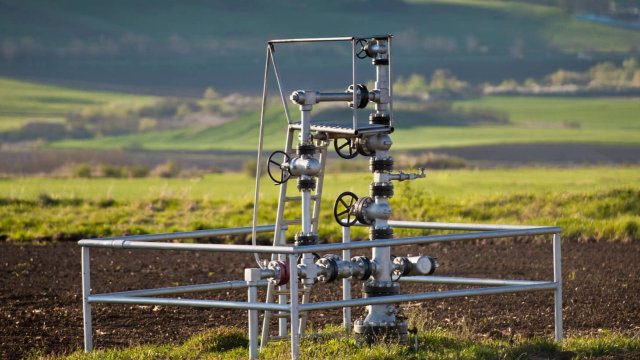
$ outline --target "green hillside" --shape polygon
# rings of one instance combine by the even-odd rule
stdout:
[[[640,98],[579,98],[521,97],[485,97],[475,100],[455,101],[454,107],[464,108],[482,106],[506,112],[511,120],[508,124],[497,126],[419,126],[423,112],[403,112],[404,118],[395,118],[396,131],[393,136],[396,149],[410,149],[487,144],[554,142],[567,142],[621,144],[640,144]],[[111,149],[126,148],[136,143],[148,150],[209,150],[214,149],[253,150],[257,149],[259,114],[255,113],[226,124],[202,130],[192,128],[85,140],[71,140],[54,143],[55,147]],[[280,149],[284,146],[286,121],[277,104],[273,104],[266,120],[265,149]]]
[[[640,31],[611,27],[577,20],[557,7],[537,5],[527,2],[490,0],[432,0],[390,1],[364,0],[308,2],[293,3],[282,0],[256,3],[248,1],[131,1],[117,0],[105,2],[24,0],[19,2],[0,1],[0,38],[2,45],[0,73],[53,79],[57,81],[80,80],[90,83],[124,84],[137,86],[147,91],[200,92],[209,84],[223,90],[256,90],[266,40],[276,38],[391,33],[395,35],[394,51],[399,67],[396,73],[431,72],[434,68],[449,67],[466,79],[481,81],[513,77],[535,76],[559,68],[582,68],[589,64],[575,60],[577,53],[586,53],[594,60],[621,58],[640,49]],[[333,68],[349,53],[341,47],[330,46],[306,59],[305,66],[314,69],[325,68],[322,77],[335,78]]]
[[[0,132],[15,129],[30,121],[64,122],[66,114],[71,111],[75,111],[88,107],[109,104],[115,107],[126,106],[151,102],[154,98],[143,96],[136,96],[128,94],[108,92],[88,91],[57,86],[52,86],[29,82],[18,81],[0,77]]]

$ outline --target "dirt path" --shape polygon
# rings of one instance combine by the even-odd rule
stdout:
[[[45,353],[67,353],[82,348],[82,318],[80,296],[80,248],[74,243],[60,243],[49,245],[14,245],[0,242],[0,358],[17,358],[34,351]],[[640,331],[640,276],[636,266],[640,255],[640,244],[566,243],[563,247],[565,330],[569,333],[597,332],[601,327],[638,335]],[[92,254],[92,279],[95,292],[241,279],[243,268],[253,264],[251,255],[199,253],[195,254],[149,251],[139,252],[93,249]],[[428,302],[410,307],[422,309],[428,324],[468,330],[481,335],[551,335],[553,331],[552,295],[547,292],[462,298]],[[246,326],[246,312],[199,309],[114,305],[97,305],[94,312],[95,343],[98,348],[124,346],[132,344],[178,342],[199,331],[222,325]],[[394,248],[395,253],[426,253],[437,257],[441,263],[440,275],[551,279],[551,246],[547,243],[540,244],[524,242],[516,244],[466,244],[436,245],[420,249]],[[314,312],[311,317],[315,323],[340,322],[341,311]],[[330,284],[315,292],[315,300],[337,298],[341,295],[338,286]],[[245,292],[206,293],[208,298],[245,299]],[[416,291],[419,287],[402,284],[402,291]],[[363,309],[354,309],[354,315],[361,316]],[[355,286],[354,296],[358,296],[359,286]]]

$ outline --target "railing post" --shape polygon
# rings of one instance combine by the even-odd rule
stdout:
[[[557,285],[557,286],[554,292],[554,300],[555,332],[555,339],[557,342],[561,342],[563,338],[563,319],[562,296],[562,280],[561,257],[561,238],[560,233],[555,233],[553,236],[553,247],[554,269],[554,281]]]
[[[297,261],[297,256],[294,254],[290,254],[289,256],[290,282],[289,286],[290,292],[290,313],[291,321],[290,319],[291,333],[291,360],[299,360],[299,328],[298,330],[299,323],[298,300],[298,284]]]
[[[83,318],[84,340],[84,352],[91,352],[93,349],[91,305],[88,301],[91,292],[90,283],[90,258],[89,247],[83,247],[81,249],[81,258],[82,280],[82,300]]]
[[[343,326],[346,332],[350,332],[351,330],[352,322],[351,307],[343,307]],[[346,278],[342,280],[343,284],[343,300],[351,300],[351,279]],[[343,243],[348,243],[351,241],[350,234],[350,227],[342,227],[342,233]],[[344,261],[349,261],[351,256],[350,254],[350,250],[342,250],[342,257]]]
[[[258,343],[259,345],[258,336],[259,331],[258,318],[258,311],[254,309],[249,309],[248,314],[249,352],[249,358],[252,360],[258,359]],[[248,300],[249,304],[257,304],[257,284],[261,277],[261,273],[260,269],[251,268],[253,269],[245,269],[245,281],[247,281],[248,289]]]

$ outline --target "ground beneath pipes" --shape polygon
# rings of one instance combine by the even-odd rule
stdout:
[[[68,353],[82,348],[82,315],[81,306],[80,249],[75,243],[63,242],[45,245],[0,243],[0,358],[18,358],[35,351],[43,353]],[[640,254],[640,243],[565,243],[562,250],[564,289],[565,331],[569,333],[595,333],[602,329],[610,329],[636,335],[640,334],[640,272],[636,271]],[[200,253],[91,249],[93,292],[112,291],[242,279],[243,268],[255,266],[251,254]],[[429,325],[467,331],[483,336],[553,336],[553,298],[551,292],[541,292],[439,300],[404,306],[406,312],[418,312]],[[198,332],[220,325],[246,327],[246,313],[242,311],[213,310],[154,306],[98,305],[94,307],[95,346],[99,348],[121,347],[145,343],[178,343]],[[441,265],[438,275],[477,277],[500,277],[520,279],[552,279],[550,242],[516,242],[436,245],[419,248],[393,248],[394,254],[425,254],[437,257]],[[340,298],[341,291],[337,284],[321,285],[314,293],[314,301]],[[313,324],[340,323],[341,311],[312,312]],[[246,299],[245,291],[224,292],[200,294],[198,298],[221,299]],[[401,292],[446,288],[442,286],[411,285],[402,283]],[[353,296],[359,296],[360,286],[356,284]],[[362,315],[363,309],[354,309],[354,316]]]

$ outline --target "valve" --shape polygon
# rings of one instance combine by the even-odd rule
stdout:
[[[376,219],[389,219],[392,211],[390,205],[385,202],[376,202],[373,197],[367,196],[359,198],[352,192],[343,192],[336,200],[334,207],[334,217],[339,224],[344,227],[349,227],[353,225],[357,222],[367,225],[371,225]]]
[[[274,151],[269,157],[267,165],[267,171],[270,178],[278,185],[288,181],[291,176],[291,174],[285,164],[289,164],[288,163],[290,159],[288,154],[282,151]],[[282,161],[279,161],[279,156],[282,156]]]
[[[358,154],[357,145],[355,139],[349,138],[336,138],[334,141],[334,147],[336,152],[341,158],[346,159],[351,159],[355,158]],[[343,140],[345,141],[342,144],[341,141]]]
[[[368,55],[367,50],[369,40],[363,38],[356,40],[356,52],[355,54],[357,58],[362,59],[369,57],[369,53]]]
[[[334,218],[341,226],[345,227],[349,227],[355,224],[357,220],[354,211],[354,206],[358,198],[354,193],[346,191],[340,194],[336,200],[334,204]]]

